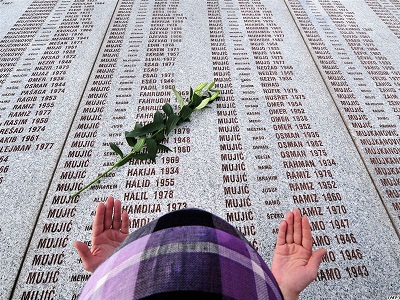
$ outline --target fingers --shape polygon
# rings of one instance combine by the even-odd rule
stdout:
[[[312,234],[309,220],[307,216],[301,216],[299,209],[294,209],[293,212],[289,212],[286,217],[287,226],[288,226],[286,237],[286,242],[289,243],[293,240],[294,243],[301,245],[307,250],[311,252],[312,250],[312,245],[313,241],[312,238]],[[279,236],[279,231],[278,234]]]
[[[107,229],[111,229],[120,230],[124,233],[128,233],[129,229],[129,218],[126,212],[121,215],[122,207],[120,199],[114,201],[114,197],[109,196],[105,204],[99,204],[96,210],[96,214],[93,225],[93,236],[97,236]]]
[[[121,228],[121,201],[117,200],[115,200],[114,205],[114,215],[112,219],[112,228],[118,230],[122,229]]]
[[[309,221],[307,217],[305,216],[303,216],[301,220],[302,224],[302,242],[301,242],[304,248],[309,251],[312,251],[312,235]]]
[[[97,206],[96,213],[92,228],[92,238],[97,236],[102,233],[105,229],[104,227],[105,209],[106,209],[104,204],[102,203],[101,203]]]
[[[277,239],[277,245],[284,245],[286,243],[286,239],[287,223],[286,221],[282,221],[279,227],[279,229]]]
[[[318,269],[322,261],[323,256],[327,253],[327,250],[325,249],[319,249],[315,251],[314,251],[311,256],[308,262],[307,266],[312,274],[314,275],[314,278],[312,279],[315,279],[317,275]]]
[[[298,209],[294,209],[293,211],[294,219],[294,228],[293,239],[295,244],[301,245],[302,243],[302,218]]]
[[[81,258],[83,265],[85,270],[92,272],[91,263],[93,256],[90,250],[86,244],[82,242],[78,241],[77,241],[73,243],[73,245],[76,249],[80,258]]]
[[[286,235],[286,241],[289,245],[290,244],[294,242],[294,217],[293,212],[289,212],[288,214],[287,212],[286,219],[287,226]]]
[[[122,221],[121,230],[120,228],[121,233],[128,234],[129,232],[129,217],[127,212],[125,210],[122,214]]]
[[[305,246],[306,250],[311,250],[312,246],[312,238],[310,226],[307,216],[302,217],[298,209],[294,209],[292,212],[287,213],[286,220],[281,223],[278,234],[278,239],[277,243],[283,242],[283,237],[285,238],[285,242],[289,244],[295,243],[296,244]],[[285,224],[282,223],[285,222]]]
[[[110,196],[109,196],[105,204],[105,211],[104,224],[104,228],[105,230],[111,228],[112,224],[112,219],[114,207],[114,198]]]

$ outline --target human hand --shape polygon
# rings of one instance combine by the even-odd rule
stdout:
[[[109,257],[128,235],[129,229],[129,218],[127,212],[121,212],[121,202],[109,196],[105,204],[101,203],[97,206],[96,213],[92,228],[92,245],[91,250],[85,243],[78,241],[73,243],[83,263],[84,269],[88,271],[92,272],[103,262]]]
[[[281,290],[285,300],[298,299],[300,292],[308,286],[317,276],[317,272],[323,256],[326,254],[326,249],[320,249],[312,252],[312,236],[309,221],[306,216],[301,217],[299,209],[296,209],[286,215],[286,220],[282,221],[280,225],[277,238],[277,242],[272,263],[272,272]]]

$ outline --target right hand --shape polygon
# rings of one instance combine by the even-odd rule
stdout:
[[[305,216],[301,217],[299,209],[296,209],[286,215],[286,220],[282,221],[279,228],[276,246],[272,263],[272,272],[281,290],[285,300],[298,299],[300,292],[308,286],[317,276],[318,269],[323,257],[326,253],[326,249],[319,249],[313,252],[312,249],[312,237],[311,230],[308,218]]]
[[[121,202],[109,196],[105,204],[101,203],[97,207],[95,217],[92,228],[92,245],[91,250],[85,243],[78,241],[73,244],[83,262],[84,269],[90,272],[94,272],[97,267],[108,258],[125,239],[128,235],[129,231],[129,218],[127,212],[121,213]]]

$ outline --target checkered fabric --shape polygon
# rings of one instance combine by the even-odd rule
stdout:
[[[116,252],[110,257],[93,273],[81,294],[80,299],[247,299],[283,299],[280,290],[271,272],[260,256],[237,230],[225,221],[218,217],[205,211],[194,209],[187,209],[173,212],[165,215],[149,223],[128,236]]]

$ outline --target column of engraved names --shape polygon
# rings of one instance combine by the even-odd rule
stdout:
[[[272,13],[265,11],[262,17],[258,9],[244,2],[239,2],[239,11],[244,23],[246,30],[242,33],[247,35],[251,52],[256,68],[251,70],[253,78],[257,73],[260,77],[260,83],[262,90],[266,95],[273,94],[279,86],[278,80],[281,80],[292,72],[287,66],[283,65],[278,66],[271,64],[271,59],[278,60],[282,59],[279,49],[276,42],[281,40],[281,31],[272,20]],[[284,218],[284,212],[279,208],[282,203],[278,188],[278,180],[277,171],[273,169],[271,163],[274,155],[269,151],[270,147],[265,139],[267,131],[262,119],[261,115],[265,115],[265,105],[262,98],[257,97],[256,99],[250,98],[241,98],[246,101],[245,107],[253,108],[254,114],[258,115],[259,119],[253,120],[258,122],[259,126],[253,129],[254,135],[251,140],[262,141],[262,144],[253,146],[254,152],[254,158],[258,161],[257,168],[261,175],[258,175],[256,179],[259,184],[263,196],[264,204],[269,208],[265,219],[280,219]],[[286,121],[288,117],[282,116],[278,113],[282,99],[278,97],[272,101],[267,101],[266,104],[270,117],[268,121],[272,122],[276,138],[281,139],[287,138],[280,133],[284,129],[279,124]],[[261,19],[274,32],[273,36],[269,30],[267,35],[259,29],[266,28],[257,20]],[[266,49],[264,38],[269,36],[271,40],[270,44]],[[266,55],[267,48],[271,56]],[[240,88],[247,88],[243,84]],[[272,233],[277,233],[275,228]],[[252,83],[251,88],[255,88]]]
[[[92,29],[91,11],[95,8],[91,0],[85,3],[78,1],[64,1],[55,5],[48,1],[35,1],[36,5],[41,8],[38,14],[44,16],[47,9],[52,10],[29,45],[22,60],[17,63],[16,69],[8,79],[3,87],[7,86],[11,79],[15,93],[7,96],[10,104],[6,120],[0,125],[5,127],[0,129],[3,133],[13,133],[12,137],[1,146],[0,152],[6,152],[10,159],[10,167],[14,160],[14,165],[20,167],[7,169],[10,174],[3,182],[6,189],[11,188],[7,179],[24,182],[27,193],[36,194],[29,201],[17,206],[28,215],[24,220],[27,224],[33,223],[40,205],[36,208],[32,205],[40,204],[37,197],[46,190],[46,184],[51,175],[51,165],[55,164],[56,160],[54,148],[60,147],[64,133],[61,127],[63,119],[53,122],[61,113],[60,106],[64,107],[65,91],[65,86],[74,71],[71,67],[78,60],[75,54],[88,47],[83,48],[89,39],[89,34]],[[35,297],[51,295],[55,292],[51,287],[39,290],[32,286],[36,284],[50,284],[58,281],[59,270],[47,272],[40,272],[50,265],[56,266],[62,263],[64,259],[64,253],[55,255],[47,255],[45,248],[45,240],[41,240],[40,244],[33,243],[31,248],[42,249],[43,253],[33,256],[27,256],[25,260],[22,256],[24,249],[29,245],[20,243],[29,241],[21,237],[15,236],[13,241],[21,254],[21,259],[25,265],[32,265],[31,271],[20,276],[19,280],[27,289],[22,291],[25,297]],[[51,236],[54,232],[69,231],[71,224],[57,223],[54,216],[50,216],[50,223],[45,226],[39,226],[34,230]],[[48,158],[42,173],[38,166],[41,158]],[[26,227],[25,235],[33,229]],[[22,156],[22,151],[30,151],[26,155]],[[54,244],[65,242],[58,239]],[[21,168],[21,161],[24,161],[24,168]],[[38,169],[39,173],[33,172]]]
[[[248,31],[250,32],[243,31],[243,24],[239,24],[239,20],[247,13],[253,18],[257,18],[258,12],[252,7],[248,7],[242,3],[236,5],[234,1],[226,0],[225,3],[224,13],[229,34],[230,40],[233,41],[233,49],[232,54],[234,61],[234,65],[235,73],[240,75],[240,89],[234,92],[239,96],[240,111],[246,115],[241,117],[246,128],[247,133],[251,138],[243,142],[245,149],[251,149],[251,153],[252,159],[256,162],[252,166],[255,170],[248,172],[257,174],[254,179],[260,188],[257,194],[262,196],[259,204],[268,206],[270,209],[264,216],[267,220],[284,218],[284,214],[278,209],[280,204],[278,193],[277,175],[271,164],[272,160],[270,151],[266,141],[267,131],[264,121],[263,105],[259,106],[263,101],[259,98],[253,76],[258,73],[252,63],[248,51],[250,45],[246,44],[246,35],[250,42],[252,38],[258,39],[259,32]],[[254,57],[257,61],[267,64],[268,57],[261,53],[261,55],[256,54]],[[264,65],[262,67],[264,75],[274,75],[275,71]],[[269,82],[264,85],[266,87],[276,86],[277,82]],[[276,81],[275,77],[271,76],[269,81]],[[254,28],[258,28],[259,24],[255,24]],[[241,10],[246,12],[242,15]],[[252,213],[249,217],[252,219]]]
[[[357,238],[351,231],[351,226],[343,196],[339,190],[339,184],[334,178],[336,161],[328,155],[329,151],[325,148],[322,134],[314,129],[309,119],[310,114],[307,110],[306,96],[293,85],[293,78],[295,74],[295,69],[285,61],[279,46],[285,37],[281,29],[273,20],[272,13],[263,6],[260,1],[241,1],[240,6],[248,35],[253,51],[257,68],[261,84],[274,83],[272,88],[263,88],[268,110],[275,134],[277,145],[280,150],[279,154],[285,171],[285,177],[289,180],[288,185],[293,203],[299,208],[302,214],[310,217],[312,230],[316,232],[313,237],[313,245],[326,247],[333,246],[335,250],[329,250],[325,261],[337,261],[341,259],[345,261],[353,256],[358,258],[357,264],[363,263],[361,250],[357,248]],[[318,273],[317,280],[335,280],[340,279],[344,276],[338,267],[332,268],[321,268]],[[364,275],[368,277],[368,268],[364,265],[351,266],[344,267],[349,277],[354,276],[353,269],[362,270]],[[265,73],[265,70],[274,70],[278,73]]]
[[[371,164],[374,166],[372,171],[379,180],[378,184],[383,186],[381,193],[383,197],[389,200],[390,204],[389,210],[396,212],[400,211],[400,206],[399,202],[400,192],[398,188],[399,164],[398,156],[400,140],[396,126],[388,120],[387,116],[399,111],[397,100],[398,94],[394,87],[398,86],[398,73],[387,59],[371,60],[373,54],[369,57],[367,52],[374,52],[377,56],[381,54],[371,39],[367,37],[364,30],[362,43],[355,33],[351,39],[347,34],[352,34],[353,29],[357,29],[357,25],[352,22],[349,29],[345,34],[349,46],[359,58],[364,70],[354,67],[348,57],[348,53],[333,33],[328,33],[333,48],[329,49],[315,28],[305,10],[298,1],[289,0],[290,6],[302,28],[312,49],[320,63],[323,72],[331,86],[337,103],[342,111],[363,150],[363,154],[368,158],[367,165]],[[323,18],[315,5],[309,4],[311,11],[322,28],[327,31],[330,26]],[[341,58],[344,65],[349,65],[347,73],[338,66],[332,56],[332,51],[337,53],[336,57]],[[356,84],[349,84],[345,78],[349,74]],[[364,99],[357,98],[354,88],[364,95]],[[370,76],[376,87],[371,86],[365,79]],[[367,116],[366,110],[373,111]],[[371,117],[376,116],[376,121],[372,121]],[[339,27],[345,26],[343,20]],[[353,14],[347,14],[349,18]],[[382,61],[383,65],[377,63]],[[338,17],[339,21],[343,17]]]
[[[125,53],[123,47],[128,39],[128,30],[130,23],[130,19],[133,13],[134,1],[122,1],[119,6],[119,10],[116,15],[116,22],[124,26],[119,29],[124,31],[124,35],[119,35],[119,39],[114,41],[114,45],[110,45],[109,51],[113,51],[109,57],[99,60],[104,65],[113,66],[118,69],[118,73],[98,75],[94,78],[99,79],[98,83],[107,87],[109,93],[110,91],[109,86],[117,86],[116,90],[112,91],[113,95],[108,97],[114,99],[107,101],[110,104],[111,112],[108,118],[108,139],[120,147],[123,143],[123,133],[122,131],[126,126],[129,119],[129,107],[131,104],[132,93],[135,76],[134,74],[136,66],[137,54],[137,46],[142,43],[135,41],[129,41],[129,50]],[[108,142],[103,142],[102,146],[104,150],[104,167],[110,167],[118,160],[118,156],[110,147]],[[115,177],[116,173],[112,172],[107,175],[110,177]],[[100,197],[96,201],[106,200],[106,197]],[[135,31],[139,24],[135,24]],[[123,37],[124,43],[121,42]],[[141,18],[140,14],[137,18]]]
[[[119,141],[122,136],[121,128],[123,128],[127,119],[127,109],[131,95],[133,81],[132,68],[130,64],[130,59],[125,57],[123,53],[123,42],[126,38],[129,26],[129,19],[132,12],[134,1],[123,1],[119,3],[118,9],[115,15],[114,23],[109,33],[102,57],[98,61],[98,69],[94,77],[86,99],[87,110],[83,109],[89,115],[81,115],[80,129],[96,130],[96,135],[91,137],[96,138],[102,120],[107,119],[107,128],[102,127],[101,132],[106,131],[109,140],[118,145],[123,144]],[[115,194],[111,190],[116,190],[118,186],[115,182],[116,172],[110,172],[106,177],[103,183],[92,187],[102,193],[93,198],[93,202],[105,202],[108,196]],[[113,165],[118,159],[110,148],[108,142],[103,142],[97,146],[103,154],[103,160],[102,168],[106,169]],[[85,272],[81,273],[75,272],[69,275],[69,281],[74,282],[83,282],[87,281],[90,275]],[[92,221],[89,217],[88,222],[84,227],[85,231],[92,231]],[[97,141],[95,139],[85,146],[93,147]],[[90,148],[88,153],[88,159],[93,154]],[[78,258],[78,265],[81,266],[81,260]],[[94,210],[90,214],[92,215],[96,214]],[[85,242],[90,246],[90,240]],[[113,86],[119,87],[112,90]]]
[[[400,80],[400,70],[397,70],[386,56],[381,53],[371,37],[367,34],[369,29],[362,29],[358,26],[354,17],[354,13],[347,10],[342,4],[325,1],[320,4],[328,14],[335,25],[360,62],[368,75],[369,79],[372,79],[374,86],[368,84],[359,68],[349,68],[348,74],[358,81],[361,88],[361,92],[365,95],[365,104],[374,107],[373,111],[376,115],[378,121],[372,122],[351,122],[352,127],[356,129],[363,128],[377,128],[384,129],[399,141],[397,124],[400,119],[400,102],[399,98]],[[374,167],[375,175],[379,177],[379,182],[385,190],[386,198],[394,195],[400,199],[400,160],[399,156],[400,152],[400,143],[382,145],[382,143],[375,145],[366,139],[360,139],[364,149],[365,154],[369,156],[369,161]],[[362,136],[366,133],[382,138],[381,134],[376,131],[370,131],[356,130],[357,136]],[[368,120],[365,114],[357,115],[356,120]],[[395,113],[397,118],[388,118],[391,112],[384,109],[390,109]],[[393,209],[395,206],[396,202],[392,202]],[[392,165],[389,167],[385,166],[388,164]],[[347,61],[347,66],[351,63]],[[348,115],[350,120],[352,115]]]
[[[10,167],[8,163],[11,153],[30,151],[34,145],[32,139],[36,138],[29,135],[23,138],[21,135],[27,132],[36,132],[36,126],[25,127],[32,125],[32,108],[35,106],[36,96],[29,96],[29,94],[38,90],[32,88],[30,83],[23,84],[28,79],[28,83],[36,72],[32,72],[35,65],[33,60],[38,58],[38,52],[44,44],[44,42],[36,40],[32,42],[38,30],[43,24],[53,9],[56,3],[54,1],[46,3],[47,5],[32,3],[25,12],[2,40],[0,43],[0,53],[1,57],[0,64],[0,86],[4,84],[8,76],[13,70],[17,63],[19,67],[15,70],[10,78],[2,88],[1,100],[0,101],[1,105],[0,109],[5,112],[0,116],[0,141],[4,146],[0,146],[0,184],[4,184],[6,177],[6,173],[10,171]],[[30,55],[21,59],[22,55],[29,48]]]
[[[20,91],[19,95],[11,94],[7,96],[12,104],[8,112],[6,120],[0,124],[0,133],[2,133],[2,141],[8,145],[0,147],[0,152],[40,151],[53,149],[54,141],[46,141],[45,138],[53,136],[48,134],[47,124],[51,118],[51,114],[57,105],[57,102],[61,100],[65,91],[66,79],[70,65],[76,57],[75,53],[78,46],[82,44],[84,40],[88,39],[87,33],[91,30],[90,12],[93,8],[93,4],[70,3],[68,8],[68,3],[56,7],[52,17],[43,27],[40,34],[32,41],[31,51],[24,64],[29,80],[20,78],[18,73],[11,77],[18,76],[12,83]],[[2,160],[6,162],[7,156],[3,156]],[[83,25],[77,25],[78,21],[82,21]]]
[[[273,95],[277,93],[282,94],[279,90],[279,81],[290,80],[293,74],[292,67],[284,64],[282,54],[277,46],[277,41],[282,41],[283,36],[282,31],[272,20],[272,13],[259,5],[254,5],[244,2],[239,2],[240,10],[236,12],[241,14],[247,31],[236,32],[238,39],[233,41],[239,42],[244,40],[243,36],[247,35],[252,51],[256,68],[254,71],[248,55],[244,55],[240,52],[232,52],[237,61],[240,57],[244,62],[240,64],[235,63],[242,82],[248,82],[240,85],[244,95],[240,98],[244,103],[246,115],[250,116],[247,130],[252,133],[254,157],[261,162],[257,165],[258,171],[262,175],[257,177],[263,195],[264,203],[271,209],[266,215],[266,219],[279,219],[285,216],[279,208],[281,203],[279,199],[280,192],[277,182],[278,177],[272,168],[270,154],[266,151],[269,147],[264,142],[255,145],[253,141],[263,141],[267,131],[262,119],[261,112],[264,112],[264,104],[259,108],[259,97],[248,97],[255,93],[254,80],[247,80],[245,76],[256,73],[260,75],[260,81],[263,91],[271,101],[266,102],[276,138],[281,140],[278,144],[278,148],[286,150],[292,147],[299,147],[300,143],[283,141],[283,140],[299,137],[299,135],[284,131],[292,129],[292,125],[280,123],[289,122],[289,117],[285,115],[286,110],[282,109],[282,100],[288,100],[288,95]],[[305,198],[310,199],[310,195],[300,195],[299,197],[295,196],[297,203],[304,203]],[[239,18],[233,9],[231,18],[228,11],[228,19],[234,20]],[[301,175],[288,174],[288,179],[299,179]],[[280,154],[286,156],[297,152],[281,151]],[[271,32],[263,26],[263,22],[271,28]],[[230,6],[235,7],[231,1],[226,1]],[[268,47],[265,47],[265,41],[269,41]],[[292,93],[298,92],[293,88]],[[248,70],[249,74],[242,71]],[[267,54],[266,50],[270,50]]]
[[[398,12],[400,7],[397,2],[397,7],[392,7],[396,4],[391,3],[390,4],[385,1],[387,5],[386,5],[380,1],[377,1],[365,0],[365,2],[388,27],[399,39],[400,37],[400,15]],[[397,16],[396,18],[395,12],[397,12]]]
[[[163,103],[170,102],[171,94],[171,89],[174,85],[174,68],[176,59],[179,54],[182,40],[182,24],[185,18],[182,14],[178,12],[179,1],[158,1],[153,4],[153,8],[143,66],[140,84],[139,98],[137,96],[137,105],[136,122],[143,124],[151,122],[156,111],[162,111]],[[187,207],[187,201],[174,202],[176,177],[181,170],[179,165],[180,155],[190,152],[190,128],[180,126],[171,133],[171,137],[166,139],[164,143],[173,144],[172,153],[161,153],[157,159],[157,168],[151,161],[133,161],[129,163],[125,188],[123,208],[133,215],[131,222],[131,228],[137,228],[146,224],[161,213]],[[149,6],[149,1],[142,1],[143,9]],[[134,38],[140,38],[136,34]],[[143,32],[139,34],[143,36]]]
[[[86,169],[89,165],[92,149],[96,143],[97,132],[107,100],[109,86],[103,84],[98,76],[114,74],[115,68],[114,64],[100,63],[94,72],[94,80],[90,83],[84,96],[84,102],[80,109],[78,124],[74,127],[73,136],[61,162],[59,181],[55,180],[55,190],[53,194],[51,204],[42,215],[46,217],[43,227],[39,234],[38,242],[34,252],[33,259],[28,269],[31,270],[27,276],[25,283],[35,285],[34,289],[31,285],[29,290],[24,290],[22,296],[30,297],[30,295],[53,295],[57,295],[57,289],[55,285],[61,277],[68,276],[60,267],[63,263],[65,258],[64,250],[70,243],[69,233],[72,229],[73,219],[76,214],[76,206],[80,199],[78,195],[75,199],[70,197],[72,193],[83,186],[83,181],[86,177]],[[119,22],[117,16],[117,23],[113,26],[104,50],[100,59],[108,59],[118,53],[114,47],[116,41],[122,42],[126,25]],[[78,281],[87,280],[89,276],[82,276],[74,274],[70,276],[70,281]],[[84,241],[90,246],[92,242]],[[51,284],[51,290],[47,287]],[[115,184],[110,186],[116,188]]]
[[[53,10],[58,1],[35,1],[30,5],[0,42],[0,87],[4,84],[5,80],[11,72],[15,71],[14,68],[18,63],[40,28]],[[16,70],[20,72],[26,71],[30,71],[29,66],[28,68]],[[11,90],[10,93],[14,93]]]
[[[355,100],[356,96],[347,82],[342,72],[333,60],[333,57],[319,34],[307,15],[304,11],[299,2],[294,0],[289,2],[291,7],[300,23],[302,28],[306,34],[309,42],[316,55],[317,59],[320,59],[321,66],[323,71],[333,86],[339,87],[334,91],[342,106],[345,112],[352,115],[350,118],[354,119],[358,118],[356,113],[362,113],[364,112],[359,101]],[[310,5],[312,10],[315,14],[322,26],[329,27],[329,26],[317,9]],[[339,42],[338,40],[335,40],[333,45],[338,52],[339,57],[344,55],[347,58],[345,50]],[[360,118],[365,118],[364,116]]]
[[[152,205],[147,202],[151,196],[151,183],[150,179],[155,173],[154,165],[147,161],[140,161],[136,160],[130,162],[126,175],[127,180],[125,182],[123,209],[133,216],[130,223],[131,228],[137,228],[142,226],[149,222],[152,218],[149,216],[150,212],[159,212],[160,208],[156,205]],[[135,2],[139,7],[134,29],[131,33],[129,39],[132,49],[130,49],[128,55],[132,60],[132,62],[139,62],[143,57],[138,50],[142,44],[145,37],[145,23],[152,4],[148,1]],[[137,110],[134,120],[137,122],[149,121],[152,116],[151,111],[145,113],[145,108],[142,104],[143,100],[135,98],[138,103]],[[155,66],[155,62],[150,63],[144,62],[144,68],[141,77],[147,77],[147,72],[152,72],[151,68]],[[152,83],[152,80],[141,80],[141,84]],[[135,64],[138,69],[140,66]],[[145,85],[144,89],[148,88]]]
[[[97,72],[94,75],[93,81],[91,86],[89,85],[85,106],[83,112],[80,118],[84,122],[81,127],[82,128],[94,131],[88,137],[93,139],[90,142],[82,140],[86,147],[93,147],[97,141],[96,137],[102,120],[105,118],[106,110],[109,114],[107,120],[107,129],[102,128],[102,131],[106,129],[108,139],[118,145],[123,144],[119,141],[122,136],[121,128],[123,128],[127,119],[127,109],[131,95],[132,75],[130,71],[132,67],[129,63],[129,59],[124,56],[122,48],[128,32],[129,25],[129,21],[134,5],[134,1],[125,0],[119,3],[111,29],[107,37],[107,42],[104,48],[103,53],[99,61]],[[98,195],[94,197],[93,202],[105,202],[109,194],[112,196],[119,186],[112,178],[116,177],[116,172],[110,172],[106,177],[105,181],[92,187],[93,190],[98,190],[103,195]],[[102,150],[104,163],[102,165],[104,169],[111,167],[118,159],[115,154],[109,147],[109,142],[103,142],[97,146]],[[90,275],[86,273],[74,273],[69,275],[69,280],[73,282],[82,282],[87,281]],[[92,231],[92,220],[88,219],[88,223],[84,226],[86,231]],[[91,246],[91,241],[84,242]],[[96,214],[94,210],[90,214],[92,215]],[[78,259],[79,266],[82,261]],[[93,152],[89,149],[90,153],[90,157]],[[114,85],[119,88],[113,89]]]
[[[398,112],[399,103],[395,103],[398,98],[398,90],[400,86],[400,71],[396,70],[388,58],[383,55],[367,33],[373,29],[367,28],[361,28],[357,25],[353,12],[348,11],[343,5],[337,3],[333,4],[329,2],[322,2],[321,5],[328,14],[337,28],[341,35],[353,51],[355,55],[359,60],[369,76],[375,84],[376,88],[374,89],[367,85],[364,78],[359,78],[362,73],[355,71],[357,67],[353,67],[349,57],[344,55],[340,56],[351,71],[346,72],[356,81],[361,88],[361,91],[369,101],[364,103],[367,105],[374,105],[371,103],[382,99],[375,99],[374,92],[383,95],[382,100],[387,99],[387,103],[392,106],[393,112]],[[384,128],[396,128],[395,124],[384,122],[390,119],[384,115],[378,116],[379,127]],[[357,123],[352,123],[353,128],[372,128],[372,124]],[[353,117],[353,120],[364,120],[362,115],[357,118]],[[375,112],[385,112],[384,107]],[[335,91],[341,92],[340,87],[336,87]],[[333,32],[330,36],[335,43]],[[396,119],[400,118],[398,114]]]
[[[265,215],[265,219],[279,219],[284,217],[283,213],[273,208],[279,207],[280,201],[277,194],[277,176],[271,165],[271,158],[269,148],[266,142],[267,131],[264,121],[263,111],[259,106],[260,100],[253,77],[257,73],[252,64],[247,49],[251,46],[245,43],[247,34],[243,29],[243,25],[238,23],[242,16],[240,9],[234,2],[229,0],[225,2],[225,10],[230,39],[234,42],[232,54],[236,73],[240,75],[240,89],[234,93],[239,95],[241,109],[239,110],[246,115],[241,117],[246,128],[247,133],[251,138],[243,142],[246,149],[252,149],[250,153],[256,164],[251,166],[256,170],[248,172],[258,174],[253,180],[257,180],[260,187],[258,195],[262,195],[260,205],[265,205],[271,208]],[[256,54],[255,59],[264,61],[268,57]],[[255,15],[258,13],[250,6],[251,15]],[[258,32],[251,32],[254,38],[257,36]],[[273,86],[277,83],[270,82],[266,85]],[[245,10],[248,8],[242,5],[241,9]],[[269,75],[275,71],[268,71]]]
[[[256,237],[257,232],[253,216],[252,202],[249,189],[248,181],[247,168],[244,161],[243,146],[241,139],[241,128],[239,119],[237,115],[236,100],[233,94],[231,79],[231,75],[225,38],[219,4],[213,1],[207,1],[211,46],[211,50],[215,82],[222,95],[218,100],[217,106],[217,116],[220,146],[221,165],[224,194],[224,199],[226,211],[226,220],[235,225],[257,250],[259,242]]]
[[[124,62],[122,75],[120,77],[122,81],[119,83],[127,86],[119,89],[128,91],[118,96],[117,97],[118,110],[122,110],[121,105],[123,104],[132,105],[132,97],[135,97],[132,93],[132,86],[135,82],[136,74],[135,70],[140,67],[139,64],[141,56],[139,51],[143,46],[145,37],[144,34],[144,27],[149,8],[149,1],[137,1],[133,4],[139,8],[135,17],[133,30],[128,32],[125,39],[129,44],[128,54],[124,56],[123,62]],[[150,180],[147,175],[152,172],[145,169],[132,169],[133,162],[130,162],[124,187],[124,198],[127,199],[128,195],[130,199],[139,200],[148,200],[148,191],[145,189],[150,186]],[[145,224],[145,218],[136,218],[136,213],[141,213],[142,211],[143,205],[135,206],[135,208],[131,205],[123,205],[123,209],[134,216],[130,223],[131,227],[137,228],[139,220]],[[126,112],[123,117],[115,117],[121,120],[119,123],[112,126],[117,132],[110,133],[110,136],[117,137],[122,137],[121,128],[125,128],[127,124],[132,118],[132,116],[126,116]],[[134,12],[130,12],[128,15],[132,18]],[[108,153],[115,156],[115,153],[109,151]],[[142,164],[142,162],[135,162],[138,164]]]

